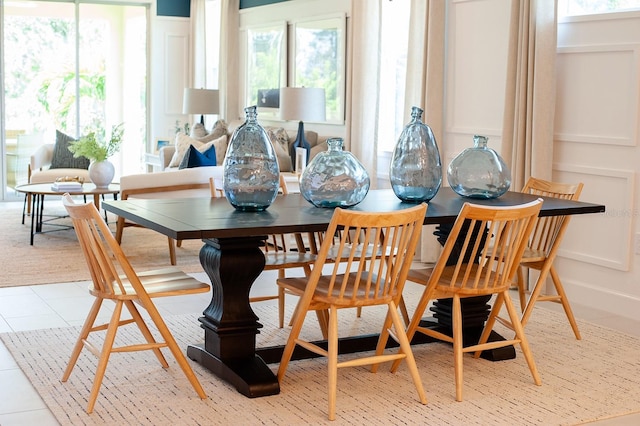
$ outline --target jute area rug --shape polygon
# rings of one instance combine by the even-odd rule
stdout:
[[[2,260],[0,264],[0,287],[69,282],[91,280],[74,229],[65,229],[35,235],[33,247],[30,243],[30,217],[25,217],[25,225],[21,224],[22,202],[0,202],[0,212],[3,216],[0,226],[0,241],[2,249]],[[124,230],[122,247],[134,268],[142,270],[170,266],[167,237],[151,230],[129,227]],[[199,240],[184,241],[181,248],[176,248],[177,266],[187,272],[195,272],[202,271],[198,255],[203,243]],[[48,196],[45,202],[45,214],[65,215],[65,211],[60,200]],[[58,225],[72,225],[69,218],[55,220]],[[110,228],[115,232],[115,216],[109,215]],[[44,231],[55,229],[52,225],[45,225]]]
[[[97,360],[87,352],[83,353],[68,383],[59,382],[79,328],[65,328],[1,334],[1,338],[60,423],[64,425],[128,424],[133,425],[196,425],[213,424],[246,425],[359,424],[378,425],[401,424],[475,425],[568,425],[640,411],[640,339],[584,322],[579,323],[584,339],[577,342],[563,316],[540,308],[526,328],[544,385],[535,387],[520,350],[514,360],[492,362],[464,355],[464,402],[455,402],[452,347],[441,343],[416,346],[414,350],[429,402],[426,406],[420,404],[405,365],[395,374],[390,374],[386,365],[373,375],[364,367],[340,369],[338,378],[337,421],[327,422],[327,375],[325,358],[292,362],[282,383],[280,395],[249,399],[193,362],[193,367],[208,396],[206,400],[199,399],[168,353],[170,368],[164,371],[149,352],[116,354],[111,358],[94,413],[89,415],[84,412]],[[383,311],[369,307],[358,320],[352,310],[341,311],[340,327],[346,335],[377,331]],[[288,330],[275,328],[277,309],[269,302],[255,305],[255,310],[265,326],[258,338],[259,347],[285,342]],[[181,347],[202,341],[203,334],[193,314],[165,318]],[[320,338],[314,317],[309,317],[303,332],[307,338]],[[137,338],[137,332],[125,332],[117,336],[123,342],[130,342]],[[288,302],[290,312],[294,303]]]

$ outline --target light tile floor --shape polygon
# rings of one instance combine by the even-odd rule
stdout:
[[[86,290],[87,286],[85,282],[31,286],[0,288],[0,332],[7,332],[81,325],[93,300]],[[19,367],[5,346],[0,341],[0,425],[5,426],[36,424],[40,426],[58,425],[57,422]],[[599,311],[578,306],[574,306],[575,315],[579,318],[613,328],[640,337],[640,321],[635,321]],[[194,296],[156,299],[156,304],[163,315],[200,312],[209,304],[210,294]],[[596,422],[591,424],[609,426],[640,425],[640,413]],[[273,292],[275,276],[265,272],[256,282],[252,290],[257,294],[268,294]],[[540,306],[549,309],[562,309],[554,304],[545,303]],[[205,274],[195,274],[201,279],[206,279]]]

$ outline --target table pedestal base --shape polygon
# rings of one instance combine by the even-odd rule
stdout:
[[[187,352],[189,358],[199,363],[221,378],[235,386],[238,391],[248,397],[257,397],[278,394],[280,389],[277,378],[261,357],[256,355],[256,336],[262,326],[250,306],[248,296],[251,286],[263,269],[265,262],[264,255],[260,248],[266,237],[250,237],[248,238],[220,239],[205,240],[205,244],[200,252],[200,261],[212,284],[212,300],[199,321],[205,332],[205,345],[189,345]]]
[[[279,384],[276,377],[263,360],[258,355],[251,358],[224,362],[206,350],[204,345],[189,345],[187,349],[187,356],[212,372],[217,376],[231,384],[242,394],[250,398],[280,394]]]

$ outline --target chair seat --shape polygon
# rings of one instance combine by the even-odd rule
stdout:
[[[522,259],[521,264],[528,263],[544,262],[547,258],[547,253],[542,250],[533,249],[528,246],[524,251]]]
[[[462,297],[469,297],[486,294],[487,290],[478,286],[474,287],[474,281],[466,278],[465,276],[458,276],[455,283],[450,283],[455,271],[455,266],[448,266],[444,268],[438,283],[435,287],[436,291],[442,293],[449,293],[453,290]],[[423,285],[427,284],[433,272],[433,268],[419,270],[410,270],[408,274],[407,280]],[[501,281],[501,277],[493,272],[483,275],[482,281],[496,282]],[[510,287],[510,281],[506,280],[507,284],[502,286],[491,286],[494,291],[502,291]],[[473,277],[478,271],[480,265],[474,265],[469,268],[469,276]]]
[[[370,289],[367,297],[367,291],[365,291],[368,274],[363,273],[359,282],[356,281],[357,273],[349,273],[349,283],[342,294],[342,298],[330,294],[330,286],[333,278],[337,282],[341,282],[346,275],[340,274],[332,278],[332,276],[320,276],[314,294],[315,301],[329,305],[333,305],[337,307],[345,306],[350,307],[359,306],[380,305],[380,298],[376,299],[375,289]],[[297,278],[290,278],[278,279],[278,284],[291,292],[300,296],[304,293],[309,279],[305,277]],[[390,293],[384,296],[385,303],[393,299],[397,295],[394,293]],[[357,288],[356,297],[354,297],[354,288]],[[374,303],[369,303],[372,299]],[[357,299],[356,301],[348,299]]]
[[[142,272],[138,273],[141,282],[150,297],[163,297],[180,295],[188,291],[190,294],[195,293],[207,293],[211,287],[207,284],[203,283],[188,275],[178,268],[169,267],[161,269]],[[125,291],[123,294],[116,285],[113,290],[119,291],[111,298],[133,300],[138,298],[132,286],[125,275],[119,275]],[[106,298],[101,292],[102,296]]]
[[[265,253],[265,270],[270,270],[288,268],[302,267],[313,264],[318,256],[310,253],[290,252],[276,251],[278,252],[271,252]]]

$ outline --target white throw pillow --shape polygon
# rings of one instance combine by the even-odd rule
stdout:
[[[267,128],[266,130],[269,138],[274,148],[278,161],[280,171],[284,171],[288,172],[292,170],[291,158],[289,151],[289,143],[288,136],[284,128]]]
[[[224,135],[214,140],[203,142],[193,138],[181,132],[176,134],[175,145],[175,152],[168,167],[178,167],[182,161],[184,156],[188,150],[190,145],[192,145],[201,152],[205,152],[209,147],[213,145],[216,151],[216,164],[220,167],[223,163],[227,147],[227,136]]]

